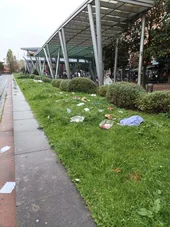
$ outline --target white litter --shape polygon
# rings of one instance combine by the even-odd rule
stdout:
[[[37,218],[36,222],[38,223],[39,221]]]
[[[99,109],[99,110],[97,111],[101,113],[105,111],[103,109]]]
[[[6,146],[0,149],[0,153],[3,153],[9,150],[10,150],[11,147],[10,146]]]
[[[86,117],[80,116],[75,116],[71,118],[70,121],[71,122],[83,122],[85,118]]]
[[[0,193],[3,194],[10,194],[13,190],[15,188],[16,184],[15,182],[6,182],[4,186],[1,188]]]
[[[121,114],[123,114],[123,111],[117,111]]]
[[[40,80],[32,80],[36,83],[42,83],[44,81]]]
[[[48,116],[47,118],[49,121],[50,117],[50,116]]]
[[[85,105],[85,103],[80,103],[76,105],[79,106],[79,107]]]
[[[71,113],[71,110],[69,109],[67,109],[67,113]]]
[[[60,94],[63,94],[63,92],[60,92]]]
[[[80,182],[80,179],[76,178],[75,180],[76,182]]]
[[[95,94],[91,94],[92,97],[95,97],[97,95]]]
[[[84,111],[89,112],[91,110],[88,108],[84,108]]]

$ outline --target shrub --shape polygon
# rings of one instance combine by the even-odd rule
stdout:
[[[34,74],[34,79],[37,80],[41,80],[41,76],[35,75]]]
[[[25,79],[30,78],[29,75],[30,74],[22,74],[17,77],[19,79]]]
[[[103,97],[105,97],[108,89],[109,85],[103,85],[99,87],[97,92],[98,94],[99,95]]]
[[[165,112],[163,113],[169,112],[170,114],[170,91],[155,91],[157,92],[148,93],[142,96],[141,97],[138,101],[138,103],[139,109],[145,112],[152,113],[156,113]]]
[[[95,93],[97,90],[97,85],[91,80],[87,78],[83,78],[79,77],[81,78],[75,78],[70,81],[69,86],[69,91],[78,92],[93,93]]]
[[[137,103],[138,99],[140,96],[140,94],[146,92],[144,89],[135,84],[130,83],[126,82],[118,82],[110,85],[109,87],[106,95],[109,102],[114,104],[118,107],[120,107],[130,109],[137,109]]]
[[[62,80],[60,84],[60,87],[61,91],[69,91],[69,84],[71,80],[65,79],[67,80]]]
[[[42,81],[46,83],[51,83],[52,79],[47,77],[42,77]]]
[[[52,80],[52,85],[57,88],[61,87],[60,86],[60,82],[61,84],[62,79],[54,79],[56,80]]]
[[[29,77],[32,79],[34,79],[35,75],[31,74]]]

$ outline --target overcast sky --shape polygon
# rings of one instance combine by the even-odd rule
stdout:
[[[0,20],[1,24],[0,39],[0,61],[4,59],[8,50],[8,49],[12,49],[17,58],[21,59],[23,55],[23,51],[20,50],[21,47],[41,47],[45,42],[59,26],[63,21],[85,0],[49,0],[45,1],[39,0],[0,0]]]

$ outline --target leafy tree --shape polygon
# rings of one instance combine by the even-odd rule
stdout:
[[[14,72],[17,71],[18,67],[18,64],[16,58],[13,54],[12,50],[10,48],[7,53],[7,57],[6,58],[9,69],[12,74]]]
[[[1,74],[4,70],[4,67],[3,62],[0,62],[0,72]]]

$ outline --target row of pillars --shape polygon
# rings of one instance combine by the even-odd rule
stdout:
[[[99,85],[103,85],[104,81],[104,72],[103,59],[102,46],[102,42],[101,23],[100,0],[95,0],[96,18],[96,27],[95,25],[93,16],[92,5],[90,2],[87,7],[88,11],[90,26],[92,41],[93,46],[94,56],[96,67],[96,72],[99,79]],[[63,55],[66,69],[67,73],[68,79],[71,79],[69,64],[69,60],[68,55],[66,39],[64,29],[63,27],[59,32],[59,37],[61,48],[58,49],[58,52],[56,64],[56,70],[55,75],[54,75],[48,44],[43,48],[44,53],[50,72],[51,76],[53,79],[57,77],[58,73],[59,64],[60,56],[60,51],[62,50]],[[139,60],[138,81],[138,85],[142,86],[141,85],[142,64],[143,60],[144,37],[145,33],[145,14],[142,18],[142,29],[141,33],[140,52]],[[114,82],[116,82],[117,63],[118,55],[118,44],[119,40],[117,36],[116,40],[115,49],[114,75]],[[42,71],[42,70],[39,63],[39,65],[38,70],[41,75]],[[30,57],[33,67],[35,70],[35,66],[32,60],[32,59],[31,55]],[[40,62],[40,60],[36,58],[36,62]]]

